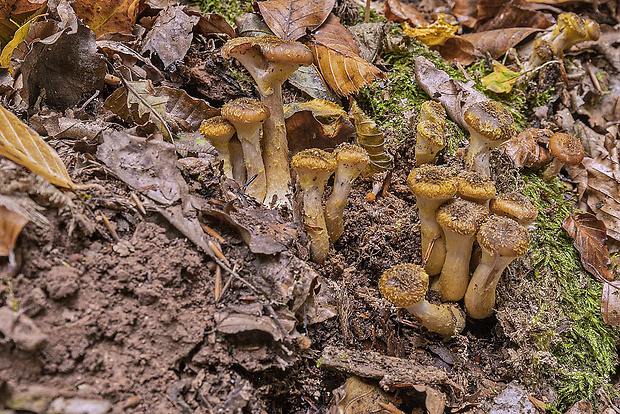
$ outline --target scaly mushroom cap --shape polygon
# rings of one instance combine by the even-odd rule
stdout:
[[[494,197],[496,193],[495,185],[493,181],[483,176],[479,173],[474,171],[462,171],[456,176],[457,188],[457,196],[458,196],[464,199],[478,203],[486,202]]]
[[[584,159],[585,151],[583,144],[578,138],[566,133],[556,133],[549,139],[549,150],[551,154],[564,164],[573,165],[579,164]]]
[[[253,49],[260,52],[266,60],[273,62],[289,64],[310,65],[313,61],[313,56],[311,50],[300,42],[289,40],[284,40],[272,35],[268,35],[260,37],[239,37],[229,40],[221,49],[222,55],[227,59],[233,57],[238,54],[242,55]]]
[[[270,116],[269,108],[264,104],[254,99],[248,98],[240,98],[223,105],[221,112],[222,117],[233,123],[241,123],[250,124],[264,121],[266,119]]]
[[[336,160],[338,164],[343,164],[347,166],[359,165],[362,171],[370,163],[370,159],[367,151],[363,148],[357,145],[343,143],[335,148],[332,154]]]
[[[446,120],[446,112],[442,105],[435,101],[426,101],[421,105],[420,114],[420,121],[429,121],[437,123],[444,125]]]
[[[601,31],[598,23],[590,19],[586,19],[585,23],[586,25],[587,36],[587,40],[590,40],[595,41],[599,39]]]
[[[213,146],[217,148],[218,146],[227,145],[230,140],[235,133],[235,127],[227,120],[221,116],[214,116],[202,122],[200,126],[200,132],[205,138],[211,142]]]
[[[509,218],[490,214],[481,226],[478,232],[477,239],[480,246],[490,252],[506,257],[517,257],[522,256],[527,252],[529,245],[529,236],[527,230],[515,221]]]
[[[292,157],[291,164],[292,168],[296,170],[302,180],[301,174],[331,173],[335,171],[337,165],[333,155],[323,150],[312,148],[314,149],[307,149],[299,152]]]
[[[489,210],[492,214],[508,217],[522,224],[533,222],[536,218],[539,210],[536,207],[528,198],[521,194],[516,192],[509,192],[511,193],[500,194],[490,201]]]
[[[426,272],[420,266],[406,263],[396,265],[390,268],[383,273],[379,281],[379,289],[382,296],[391,303],[398,307],[408,307],[423,300],[425,297],[429,283],[429,278]]]
[[[456,192],[456,184],[454,178],[446,168],[440,166],[426,165],[419,168],[416,168],[411,171],[407,179],[407,183],[409,188],[416,197],[432,199],[450,199]]]
[[[554,34],[556,37],[563,33],[567,38],[585,38],[588,33],[585,21],[581,17],[574,13],[569,12],[559,14],[557,24],[554,30]]]
[[[473,104],[468,107],[464,114],[464,119],[466,123],[471,129],[479,134],[484,138],[490,141],[504,141],[509,139],[515,134],[514,121],[511,114],[504,106],[497,102],[493,101],[482,101]]]
[[[445,147],[446,143],[444,131],[443,126],[438,122],[434,122],[430,120],[418,122],[416,129],[418,139],[421,138],[426,141],[432,146],[441,148]]]
[[[480,204],[466,200],[456,199],[452,199],[441,205],[436,213],[436,217],[439,224],[443,228],[458,234],[472,236],[476,233],[481,225],[484,221],[488,213],[486,207]]]

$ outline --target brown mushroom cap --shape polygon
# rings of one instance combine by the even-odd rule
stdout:
[[[433,146],[443,148],[446,144],[445,135],[443,126],[439,122],[427,120],[418,123],[416,128],[418,137],[420,137],[426,141]]]
[[[451,198],[456,192],[456,184],[454,179],[450,172],[445,167],[430,165],[425,165],[411,171],[407,179],[407,183],[409,188],[415,196],[424,198],[435,199]]]
[[[420,266],[413,264],[404,263],[393,266],[384,272],[381,277],[378,284],[381,295],[392,304],[398,307],[408,307],[423,300],[425,297],[429,283],[429,278],[426,272]]]
[[[273,62],[288,64],[310,65],[313,61],[313,55],[310,49],[301,43],[290,40],[284,40],[272,35],[268,35],[260,37],[239,37],[229,40],[222,48],[222,55],[226,58],[234,57],[235,54],[242,54],[246,53],[251,49],[258,51],[263,55],[266,60]]]
[[[496,190],[494,182],[475,171],[462,171],[456,176],[457,188],[457,196],[458,196],[466,200],[473,201],[479,203],[492,199],[496,195]]]
[[[587,36],[587,29],[586,24],[583,18],[572,12],[568,12],[566,13],[562,13],[558,15],[556,28],[554,30],[557,34],[564,33],[573,37],[579,38],[583,38]]]
[[[460,199],[451,199],[439,207],[436,214],[437,221],[441,227],[458,234],[472,236],[476,233],[486,217],[488,212],[485,206],[474,202]]]
[[[332,154],[336,160],[338,164],[357,165],[363,166],[362,169],[370,163],[370,159],[367,151],[363,148],[357,145],[343,143],[336,147]]]
[[[299,152],[292,157],[291,165],[299,174],[304,172],[311,173],[331,172],[335,171],[337,164],[331,153],[318,149],[314,148],[312,149],[307,149]]]
[[[511,193],[500,194],[490,201],[489,208],[490,212],[497,215],[508,217],[522,224],[525,223],[529,223],[535,220],[538,214],[538,210],[536,207],[528,198],[521,194],[516,192],[509,192]]]
[[[514,121],[508,109],[499,103],[494,101],[481,101],[473,104],[468,107],[464,114],[464,119],[467,125],[474,131],[484,138],[490,141],[504,141],[509,139],[515,134]]]
[[[585,150],[583,145],[579,138],[569,134],[558,132],[551,136],[549,143],[549,150],[551,154],[564,164],[573,165],[579,164],[583,159],[585,154]]]
[[[221,116],[214,116],[202,122],[200,126],[200,133],[215,146],[218,145],[226,145],[235,133],[235,127],[227,120]]]
[[[527,252],[529,245],[529,236],[527,230],[522,226],[512,219],[500,216],[490,215],[481,226],[478,232],[477,239],[480,246],[490,252],[506,257],[518,257],[523,255]]]
[[[553,59],[554,55],[553,49],[549,41],[543,38],[538,38],[534,43],[534,51],[540,58],[544,62]]]
[[[265,119],[269,118],[270,114],[269,108],[264,104],[254,99],[248,98],[240,98],[223,105],[221,112],[222,117],[233,123],[245,123],[250,124],[264,121]]]
[[[445,124],[446,118],[446,112],[442,105],[435,101],[426,101],[422,103],[420,110],[420,121],[426,121],[426,120],[437,123]]]

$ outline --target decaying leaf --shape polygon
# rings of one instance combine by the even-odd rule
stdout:
[[[414,26],[427,26],[429,23],[421,12],[409,4],[403,3],[397,0],[384,0],[384,15],[388,20],[396,22],[405,22],[405,21]]]
[[[329,91],[323,79],[314,64],[306,67],[302,66],[289,77],[287,81],[292,85],[306,93],[313,98],[331,101],[335,101],[335,95]]]
[[[479,55],[470,41],[460,36],[454,36],[454,37],[447,39],[444,44],[438,47],[438,50],[442,57],[447,61],[451,61],[455,60],[464,65],[468,65],[474,62]]]
[[[18,237],[22,229],[29,221],[27,217],[17,212],[10,210],[0,204],[0,256],[9,256],[13,250]]]
[[[495,60],[503,55],[509,50],[514,47],[532,34],[539,31],[541,29],[525,27],[512,28],[492,30],[482,32],[465,34],[461,35],[461,37],[471,42],[476,49],[482,53],[488,52]]]
[[[493,61],[493,72],[487,75],[481,79],[482,85],[492,92],[499,93],[508,93],[512,90],[513,86],[520,77],[520,73],[512,71],[497,61]]]
[[[380,403],[386,404],[391,403],[398,405],[398,399],[386,393],[376,385],[368,384],[363,381],[358,377],[354,376],[348,378],[343,385],[332,391],[332,398],[329,410],[329,414],[355,414],[362,413],[383,412]]]
[[[458,29],[458,25],[453,25],[447,22],[444,14],[440,14],[435,22],[429,25],[420,27],[412,27],[405,22],[403,25],[403,30],[404,34],[415,38],[428,46],[434,46],[443,45],[447,39],[454,37]]]
[[[141,5],[144,0],[77,0],[71,4],[76,13],[93,32],[98,36],[102,34],[118,32],[125,33],[130,33],[133,29]]]
[[[467,27],[472,28],[476,25],[477,21],[477,1],[465,0],[455,0],[454,5],[452,9],[452,13],[458,20],[461,24]]]
[[[296,40],[305,35],[307,31],[312,31],[321,26],[326,20],[334,6],[336,0],[317,0],[313,1],[301,0],[268,0],[257,3],[265,22],[276,36],[288,40]]]
[[[508,1],[502,0],[478,0],[478,21],[492,18],[477,28],[477,32],[487,31],[497,29],[520,27],[536,28],[543,29],[550,27],[554,24],[543,12],[531,9],[521,0],[512,0]]]
[[[620,326],[620,281],[612,281],[614,282],[604,283],[601,301],[601,312],[604,322],[613,326]]]
[[[0,155],[5,157],[23,166],[33,172],[43,177],[52,183],[58,186],[68,188],[76,188],[76,185],[72,182],[64,165],[57,153],[33,130],[26,125],[10,112],[0,105]]]
[[[566,218],[563,223],[563,227],[574,240],[574,245],[580,254],[583,267],[598,279],[604,279],[608,281],[614,281],[614,276],[608,267],[610,263],[610,255],[605,243],[607,237],[605,224],[594,215],[590,213],[576,212]]]
[[[347,141],[355,135],[355,127],[348,119],[347,114],[341,107],[331,102],[317,99],[302,103],[295,102],[285,107],[286,128],[289,139],[289,150],[291,155],[308,148],[332,149],[339,144]]]
[[[8,68],[10,63],[11,57],[16,47],[23,41],[24,41],[28,33],[30,26],[30,21],[28,21],[17,30],[14,35],[12,40],[2,49],[0,56],[0,67]]]
[[[121,58],[122,63],[117,69],[124,78],[136,80],[147,79],[155,83],[159,83],[164,77],[160,70],[153,65],[149,59],[141,55],[129,47],[118,41],[106,40],[98,40],[96,44],[99,50],[109,59],[116,59]]]
[[[385,78],[385,74],[380,70],[359,56],[359,48],[350,32],[342,25],[337,17],[332,14],[315,34],[310,44],[314,55],[315,64],[319,69],[327,84],[340,96],[346,96],[357,92],[362,86],[368,86],[375,80]]]
[[[540,145],[536,137],[542,135],[547,135],[547,140],[554,132],[544,129],[528,128],[516,136],[501,144],[498,148],[505,152],[513,161],[516,167],[521,168],[525,167],[532,168],[540,167],[550,162],[552,158],[549,152]]]
[[[0,47],[4,48],[6,44],[8,44],[13,37],[14,33],[20,27],[15,23],[8,19],[0,19]]]
[[[213,13],[202,13],[192,10],[184,9],[184,12],[191,16],[198,16],[199,20],[194,29],[197,32],[204,35],[211,34],[217,34],[222,33],[228,35],[231,39],[237,36],[234,29],[230,25],[223,16]]]
[[[385,139],[384,135],[373,120],[361,110],[354,100],[350,112],[354,120],[354,124],[356,129],[358,144],[364,148],[369,154],[371,162],[366,171],[369,174],[386,170],[390,170],[394,168],[393,156],[385,151]]]
[[[286,339],[289,339],[289,335],[294,334],[295,324],[295,320],[293,316],[285,318],[281,311],[278,315],[278,322],[268,315],[257,316],[257,312],[260,312],[262,305],[256,306],[246,305],[246,313],[225,311],[215,313],[214,318],[217,325],[216,328],[219,332],[230,335],[242,336],[248,340],[263,342],[264,340],[259,334],[266,334],[274,340],[280,342]],[[286,332],[282,332],[282,326]],[[245,309],[235,309],[239,311]]]

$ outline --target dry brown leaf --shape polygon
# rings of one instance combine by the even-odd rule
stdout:
[[[20,14],[29,13],[38,10],[42,8],[47,4],[47,0],[16,0],[13,9],[12,14],[16,15]]]
[[[269,0],[258,2],[258,6],[263,17],[266,23],[276,36],[288,40],[296,40],[305,35],[307,31],[312,31],[316,29],[324,23],[328,17],[335,4],[335,0],[316,0],[312,1],[302,0]]]
[[[474,27],[477,21],[477,0],[455,0],[452,12],[457,18],[460,23],[465,26],[470,28]]]
[[[400,23],[406,21],[412,25],[417,26],[425,26],[429,24],[423,14],[414,7],[409,4],[403,3],[397,0],[385,0],[384,5],[384,15],[388,20]]]
[[[198,16],[200,20],[196,25],[194,29],[197,32],[204,35],[211,34],[217,34],[222,33],[227,35],[231,38],[237,37],[235,31],[226,20],[224,17],[218,14],[210,13],[201,13],[193,10],[185,9],[184,12],[191,16]]]
[[[574,240],[574,245],[580,254],[583,267],[590,273],[600,280],[604,279],[608,281],[614,281],[614,276],[608,267],[610,263],[610,254],[605,244],[607,237],[605,224],[594,215],[590,213],[579,212],[575,212],[565,219],[562,226]]]
[[[478,20],[479,22],[489,17],[493,17],[476,29],[477,32],[487,31],[497,29],[520,27],[536,28],[543,29],[547,28],[555,24],[543,13],[536,10],[531,10],[523,6],[523,2],[516,0],[506,4],[500,1],[494,0],[479,0],[478,7]]]
[[[380,70],[359,56],[359,48],[350,32],[340,23],[338,18],[332,14],[321,28],[314,34],[314,38],[310,43],[314,56],[315,64],[318,68],[326,83],[340,96],[346,96],[357,92],[361,87],[368,86],[375,80],[386,78],[385,74]]]
[[[0,206],[0,256],[9,256],[13,250],[18,236],[25,225],[29,222],[28,218],[1,205]]]
[[[482,53],[489,52],[493,58],[497,59],[533,33],[540,31],[540,29],[524,27],[511,28],[485,31],[486,32],[473,33],[461,35],[461,37],[471,42],[476,49]]]
[[[353,376],[348,378],[344,384],[332,392],[333,395],[330,406],[330,413],[349,414],[380,412],[384,412],[380,404],[398,404],[399,400],[383,391],[380,387],[366,383],[356,376]]]
[[[77,0],[71,4],[76,13],[90,28],[97,36],[107,33],[122,32],[132,32],[140,8],[144,0]]]
[[[445,60],[450,62],[455,60],[464,65],[468,65],[474,62],[477,58],[478,54],[470,41],[460,36],[455,36],[455,37],[447,39],[443,45],[439,46],[438,51]]]
[[[601,312],[604,322],[613,326],[620,326],[620,281],[614,281],[616,282],[604,283],[601,301]],[[581,413],[584,411],[575,411]]]
[[[505,152],[513,161],[516,167],[521,168],[525,167],[532,168],[537,168],[550,162],[552,158],[549,152],[538,144],[537,136],[544,135],[552,136],[553,132],[549,130],[544,129],[528,128],[515,137],[508,140],[500,145],[499,149]]]
[[[0,105],[0,155],[5,157],[23,166],[33,172],[43,177],[55,185],[67,188],[74,188],[78,187],[72,181],[63,163],[55,150],[50,147],[35,131],[30,128],[10,112]]]

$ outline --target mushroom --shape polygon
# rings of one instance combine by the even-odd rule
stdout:
[[[482,256],[479,264],[473,274],[464,297],[465,308],[469,316],[475,319],[483,319],[492,315],[495,303],[496,287],[501,275],[506,267],[516,258],[524,255],[528,251],[529,238],[527,230],[515,221],[506,217],[489,215],[478,231],[477,240],[482,249]]]
[[[248,177],[257,176],[246,189],[246,193],[254,197],[257,201],[262,203],[265,197],[266,189],[266,185],[265,168],[261,154],[260,137],[260,127],[263,121],[269,117],[270,113],[266,105],[256,100],[248,98],[240,98],[224,105],[221,110],[222,117],[228,120],[235,128],[243,150],[243,156]]]
[[[366,150],[359,146],[345,143],[338,146],[334,151],[332,155],[335,159],[337,164],[334,181],[333,190],[325,205],[325,217],[327,228],[331,241],[334,242],[343,234],[343,213],[353,182],[368,165],[371,161]]]
[[[226,58],[234,57],[240,61],[256,81],[261,100],[269,108],[271,115],[264,123],[263,157],[266,170],[267,184],[265,204],[270,205],[275,198],[275,206],[281,207],[285,206],[292,207],[287,197],[289,193],[291,180],[288,162],[289,158],[288,146],[282,100],[282,83],[296,70],[301,66],[309,66],[313,61],[313,56],[311,50],[299,42],[288,40],[283,40],[271,35],[257,38],[247,37],[240,37],[229,40],[222,48],[222,55]]]
[[[438,224],[443,228],[446,246],[446,259],[439,278],[439,287],[442,297],[442,301],[458,301],[463,298],[467,289],[469,280],[469,264],[473,245],[477,231],[486,217],[488,212],[485,206],[471,201],[456,199],[451,199],[438,208],[436,215]]]
[[[585,153],[584,147],[580,139],[572,135],[558,132],[552,135],[549,141],[549,151],[554,157],[543,173],[543,177],[549,181],[556,177],[564,165],[577,165],[583,160]]]
[[[469,168],[480,173],[485,177],[490,177],[490,172],[489,160],[490,158],[490,150],[496,147],[503,142],[509,139],[515,134],[514,123],[512,116],[508,110],[502,105],[494,101],[482,101],[470,105],[465,111],[464,116],[464,120],[470,133],[470,143],[466,157],[467,164]]]
[[[508,217],[516,221],[524,227],[529,228],[532,226],[536,219],[538,214],[538,209],[529,199],[520,193],[516,192],[510,192],[508,193],[500,194],[490,201],[489,209],[490,213],[500,216]]]
[[[229,149],[229,143],[235,132],[234,126],[227,120],[220,116],[214,116],[202,122],[200,126],[200,132],[213,146],[217,152],[219,157],[223,162],[223,172],[226,177],[233,179],[233,169],[231,161],[231,155]]]
[[[426,101],[421,104],[421,106],[419,118],[419,122],[430,121],[434,123],[438,123],[445,127],[446,117],[446,112],[442,105],[435,101]]]
[[[327,230],[321,201],[325,185],[330,177],[336,169],[336,162],[333,156],[325,151],[318,149],[307,149],[296,154],[292,157],[291,166],[297,173],[299,184],[303,194],[303,202],[304,222],[306,230],[311,240],[311,257],[314,262],[323,263],[328,253],[329,247],[329,236]]]
[[[600,37],[600,26],[594,21],[590,19],[585,20],[574,13],[571,12],[558,14],[558,20],[556,25],[551,34],[551,39],[550,44],[555,56],[562,58],[565,51],[574,45],[583,41],[596,40]]]
[[[416,131],[417,129],[415,152],[415,159],[418,165],[428,164],[432,162],[436,156],[438,152],[442,150],[446,145],[444,124],[427,120],[417,124]]]
[[[442,230],[435,218],[436,211],[441,204],[453,197],[456,192],[456,183],[449,171],[445,167],[426,165],[412,170],[407,179],[409,188],[415,196],[418,207],[421,230],[422,257],[424,257],[432,240],[436,240],[425,266],[426,272],[432,276],[440,273],[445,259],[445,245]]]
[[[429,282],[429,275],[418,265],[405,263],[396,265],[390,268],[383,273],[379,281],[379,289],[382,296],[395,306],[405,308],[420,321],[423,326],[430,331],[440,334],[446,339],[457,335],[465,328],[465,316],[463,311],[457,306],[453,304],[431,304],[425,298]]]
[[[495,185],[493,181],[479,173],[474,171],[465,171],[460,172],[456,177],[457,189],[456,195],[462,199],[481,204],[488,205],[488,201],[494,197],[496,193]]]
[[[234,136],[229,142],[230,161],[232,165],[233,175],[234,180],[241,185],[245,184],[246,180],[246,170],[243,157],[243,151],[242,146],[238,138]]]

